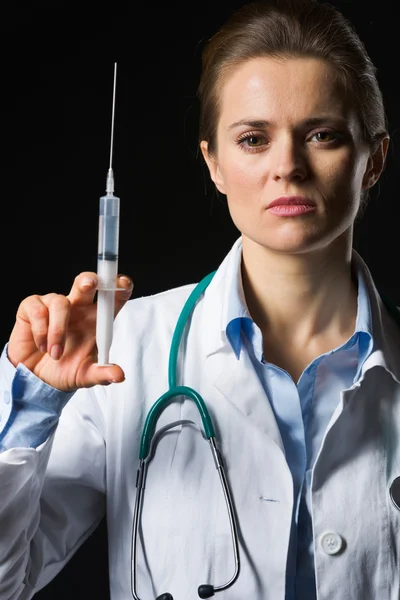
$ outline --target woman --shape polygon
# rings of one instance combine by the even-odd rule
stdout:
[[[113,366],[96,367],[94,296],[97,282],[95,273],[78,274],[68,297],[52,294],[23,300],[1,364],[4,386],[0,505],[0,598],[29,598],[55,576],[107,513],[112,600],[159,598],[193,599],[202,583],[201,597],[265,600],[354,600],[399,598],[400,516],[397,479],[400,475],[400,335],[361,258],[352,249],[353,225],[370,189],[383,171],[389,141],[382,99],[373,66],[354,30],[335,8],[309,0],[277,0],[243,6],[205,47],[199,92],[201,107],[200,147],[216,188],[226,195],[230,212],[240,235],[189,316],[178,355],[177,383],[197,389],[211,413],[237,518],[238,557],[233,549],[230,523],[224,497],[206,445],[192,423],[202,425],[194,401],[181,394],[156,419],[160,436],[149,468],[135,542],[130,528],[135,516],[137,461],[145,418],[152,405],[168,388],[168,357],[176,321],[194,285],[127,302],[133,288],[128,277],[119,278],[112,355]]]

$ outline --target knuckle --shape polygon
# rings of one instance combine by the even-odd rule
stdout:
[[[55,292],[52,292],[38,298],[42,299],[46,304],[51,305],[55,303],[55,302],[59,303],[60,301],[62,302],[66,297],[63,295]]]
[[[62,294],[54,293],[53,293],[49,295],[49,300],[51,305],[56,307],[58,309],[62,308],[67,307],[69,306],[69,302],[66,296]]]
[[[30,313],[33,320],[39,320],[47,319],[48,315],[48,310],[46,306],[40,303],[36,304],[34,304],[31,308]]]
[[[49,328],[49,335],[50,335],[54,338],[60,339],[64,337],[65,335],[65,329],[61,326],[53,326]]]
[[[45,340],[47,337],[48,332],[47,327],[40,326],[38,327],[36,326],[32,326],[32,332],[34,336],[35,339],[41,341],[41,340]]]
[[[40,302],[40,296],[36,294],[35,294],[28,296],[22,300],[20,304],[20,308],[26,308],[39,302]]]

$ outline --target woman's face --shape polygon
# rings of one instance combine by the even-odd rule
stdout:
[[[333,68],[323,61],[311,58],[275,59],[266,57],[252,59],[235,68],[225,81],[221,90],[216,150],[212,156],[207,153],[207,142],[202,142],[201,147],[213,180],[220,191],[225,194],[233,221],[241,233],[255,243],[275,251],[290,253],[301,253],[326,246],[347,231],[351,234],[354,220],[359,208],[361,191],[375,184],[369,149],[362,139],[360,127],[356,115],[335,78]],[[308,198],[309,210],[298,208],[269,208],[271,202],[283,196],[300,196]]]

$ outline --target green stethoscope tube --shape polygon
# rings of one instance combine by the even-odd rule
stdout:
[[[192,388],[184,386],[176,386],[165,393],[153,404],[146,418],[141,438],[139,459],[144,459],[149,455],[151,442],[156,426],[157,421],[161,413],[172,400],[179,396],[187,396],[195,402],[200,414],[207,439],[211,437],[215,437],[214,428],[204,401],[200,395]]]
[[[176,369],[179,347],[182,336],[188,320],[199,298],[203,293],[211,281],[215,274],[215,270],[202,279],[193,290],[189,296],[179,316],[173,336],[171,346],[169,358],[168,373],[169,389],[174,388],[176,384],[177,373]]]
[[[214,271],[201,280],[191,293],[186,302],[178,319],[172,339],[169,357],[168,372],[169,390],[154,403],[146,418],[141,438],[139,458],[144,459],[148,456],[150,448],[151,440],[153,436],[158,418],[166,406],[175,398],[183,395],[192,399],[196,404],[202,419],[204,429],[207,439],[215,436],[213,425],[204,401],[198,393],[191,388],[182,386],[176,386],[177,375],[176,370],[178,353],[181,340],[185,327],[192,311],[197,301],[209,284],[215,273]]]

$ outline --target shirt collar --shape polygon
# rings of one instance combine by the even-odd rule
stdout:
[[[226,331],[230,319],[229,308],[232,297],[232,282],[238,281],[241,253],[241,239],[239,236],[235,241],[230,251],[223,260],[205,292],[203,300],[197,310],[199,318],[203,317],[201,333],[201,339],[207,358],[224,351],[227,346],[232,350]],[[400,320],[399,315],[393,316],[384,304],[380,293],[376,287],[368,267],[358,253],[353,248],[352,263],[355,269],[360,269],[365,280],[367,292],[371,309],[371,335],[373,335],[373,350],[362,366],[361,377],[368,370],[376,366],[385,368],[400,385]],[[357,326],[362,327],[361,321],[357,321]]]
[[[244,294],[241,268],[242,248],[241,242],[235,249],[235,254],[233,260],[233,268],[231,272],[233,276],[227,287],[229,291],[226,296],[226,300],[223,312],[223,325],[225,329],[228,340],[237,358],[239,359],[242,345],[242,333],[243,327],[246,323],[253,322],[247,306]]]
[[[240,242],[235,248],[231,273],[231,281],[228,282],[226,300],[223,311],[222,322],[225,329],[226,336],[238,360],[243,345],[242,333],[248,338],[253,335],[257,335],[254,331],[255,325],[249,313],[244,294],[241,269],[242,246]],[[358,285],[357,312],[355,330],[352,338],[359,333],[360,339],[360,354],[359,369],[373,350],[373,329],[371,307],[368,291],[368,285],[362,268],[362,264],[358,261],[352,261],[352,274]]]

